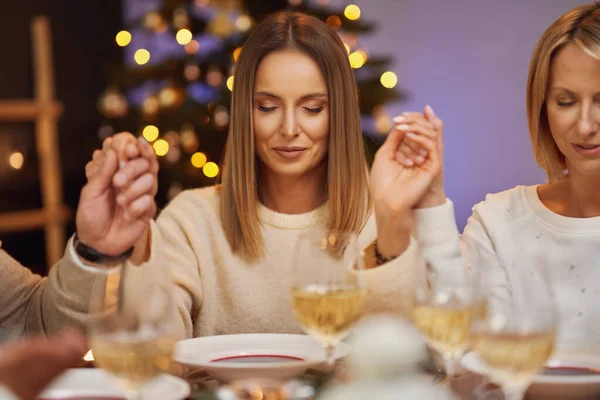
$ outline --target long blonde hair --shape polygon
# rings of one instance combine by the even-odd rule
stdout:
[[[312,58],[319,67],[327,84],[330,108],[327,186],[329,205],[329,216],[328,227],[333,230],[359,232],[367,218],[371,205],[367,176],[368,172],[361,129],[357,88],[346,50],[339,36],[322,21],[301,13],[284,11],[268,16],[253,31],[243,46],[235,68],[235,78],[231,106],[231,119],[223,165],[220,210],[224,232],[233,251],[248,260],[254,260],[265,254],[260,222],[258,218],[259,185],[253,133],[252,105],[256,71],[261,60],[270,53],[291,48],[302,52]]]
[[[546,104],[546,96],[552,60],[559,50],[569,43],[575,43],[593,57],[600,59],[600,4],[580,6],[568,12],[555,21],[543,34],[534,50],[529,69],[527,88],[527,111],[529,131],[536,162],[546,173],[550,181],[560,180],[564,175],[563,171],[567,168],[565,158],[553,139],[549,126]]]

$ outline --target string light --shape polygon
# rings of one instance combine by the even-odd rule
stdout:
[[[383,86],[389,89],[394,88],[396,85],[398,80],[396,75],[392,72],[391,71],[387,71],[381,75],[380,81]]]
[[[24,163],[24,157],[22,153],[20,152],[13,152],[9,157],[9,163],[12,168],[16,170],[17,170],[21,169]]]
[[[144,23],[145,27],[149,30],[157,32],[162,32],[166,31],[168,27],[166,22],[160,14],[160,13],[156,11],[152,11],[146,15]]]
[[[365,59],[363,55],[359,52],[354,52],[349,55],[349,60],[352,68],[361,68],[364,64],[366,60]]]
[[[210,178],[213,178],[217,176],[219,172],[219,167],[213,162],[208,162],[202,167],[204,175]]]
[[[192,38],[193,38],[192,34],[190,30],[184,28],[179,30],[176,35],[176,41],[181,45],[185,45],[191,42]]]
[[[219,106],[215,108],[214,116],[213,121],[214,119],[214,124],[217,129],[222,129],[226,127],[226,126],[229,122],[229,114],[227,108],[223,106]]]
[[[329,16],[326,20],[326,24],[330,26],[332,29],[336,30],[340,28],[342,24],[341,18],[335,15],[331,15],[333,16]]]
[[[206,79],[207,81],[210,86],[217,87],[221,85],[223,80],[223,75],[220,70],[220,69],[213,67],[211,67],[207,73],[206,75]]]
[[[361,12],[360,8],[354,4],[350,4],[345,8],[344,13],[345,17],[350,20],[357,20],[360,18]]]
[[[201,71],[200,70],[199,66],[195,64],[189,64],[185,66],[184,70],[184,74],[185,78],[189,81],[193,81],[198,79],[200,76]]]
[[[228,78],[226,83],[229,90],[232,91],[233,89],[234,80],[234,76],[233,75]]]
[[[155,152],[158,156],[163,156],[167,154],[169,150],[169,145],[167,141],[163,139],[158,139],[153,145]]]
[[[191,55],[197,53],[200,47],[199,42],[195,40],[191,40],[190,42],[184,45],[184,50],[185,48],[186,53]]]
[[[166,161],[170,163],[174,163],[178,162],[181,156],[181,151],[180,149],[176,147],[170,146],[168,152],[165,157]]]
[[[142,65],[146,64],[150,59],[150,52],[147,50],[142,48],[137,50],[134,55],[134,58],[137,64]]]
[[[127,112],[129,107],[127,101],[126,97],[121,93],[118,87],[111,85],[100,97],[98,101],[98,108],[100,112],[104,115],[109,118],[116,118],[123,117]]]
[[[99,128],[98,135],[99,137],[102,141],[111,136],[114,134],[114,130],[112,126],[108,124],[104,124]]]
[[[173,24],[175,28],[180,29],[184,28],[189,25],[189,19],[187,11],[183,8],[179,7],[181,8],[176,9],[173,14]]]
[[[234,61],[237,61],[241,52],[242,48],[240,47],[239,47],[235,49],[233,53],[233,57]]]
[[[192,154],[198,149],[199,145],[198,139],[194,130],[192,126],[186,123],[182,128],[180,138],[181,144],[183,148],[187,153]]]
[[[125,47],[126,46],[131,42],[132,36],[130,32],[123,30],[119,32],[118,32],[115,39],[117,44],[121,47]]]
[[[365,64],[368,58],[367,53],[365,51],[361,50],[358,50],[355,52],[359,54],[363,57]]]
[[[159,130],[156,126],[152,125],[149,125],[144,128],[142,132],[142,136],[149,142],[153,142],[158,138],[159,134]]]
[[[240,15],[236,20],[235,24],[237,29],[242,32],[245,32],[250,29],[251,25],[252,25],[252,21],[249,16],[245,15]]]
[[[197,152],[192,155],[191,160],[192,165],[196,168],[201,168],[205,165],[207,161],[207,157],[204,153],[200,152]]]
[[[158,110],[160,105],[158,96],[156,95],[151,95],[144,99],[144,100],[142,104],[142,112],[148,115],[152,115],[159,111]]]
[[[180,142],[180,138],[179,134],[175,131],[169,131],[164,135],[164,139],[168,142],[172,150],[175,147],[179,146]]]

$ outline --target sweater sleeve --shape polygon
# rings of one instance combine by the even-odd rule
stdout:
[[[368,295],[365,307],[367,313],[385,313],[398,314],[408,318],[410,314],[413,293],[416,287],[424,278],[424,271],[423,264],[419,258],[416,241],[411,237],[408,248],[399,256],[388,262],[379,266],[364,271],[364,277],[368,290]]]
[[[20,264],[3,250],[0,250],[0,342],[18,338],[24,336],[28,330],[43,331],[43,324],[41,302],[46,285],[48,280],[32,273],[29,269]]]
[[[11,338],[15,338],[31,334],[43,334],[48,335],[57,333],[67,326],[73,326],[83,330],[88,309],[90,292],[95,280],[100,277],[89,270],[80,268],[70,240],[63,258],[51,268],[47,278],[43,278],[30,272],[5,252],[0,249],[0,341]]]
[[[476,273],[477,285],[483,285],[488,285],[484,290],[489,291],[495,304],[507,306],[510,302],[510,286],[507,272],[496,251],[493,238],[477,209],[480,205],[473,208],[473,213],[469,218],[463,234],[459,234],[455,221],[453,203],[448,199],[445,205],[414,211],[416,237],[422,249],[424,259],[433,269],[437,273],[450,278],[457,268],[470,268]],[[480,291],[483,287],[479,286]]]
[[[457,268],[465,267],[462,257],[460,235],[455,222],[453,202],[448,198],[444,205],[428,208],[418,209],[413,212],[415,231],[415,237],[420,248],[420,253],[423,259],[430,271],[451,278]]]
[[[172,327],[177,338],[193,337],[191,310],[196,306],[196,299],[201,299],[199,275],[189,272],[194,270],[194,255],[184,232],[166,209],[159,217],[157,222],[151,221],[151,249],[148,261],[140,265],[126,264],[127,276],[124,290],[131,302],[144,301],[146,294],[141,292],[139,282],[143,282],[145,276],[158,270],[168,268],[169,274],[156,273],[157,276],[164,276],[173,279],[174,308],[170,314]],[[76,254],[70,239],[65,256],[51,270],[45,290],[41,291],[42,300],[32,302],[30,306],[39,308],[39,312],[31,312],[28,318],[31,330],[49,333],[58,331],[68,324],[75,325],[84,328],[90,305],[90,295],[95,284],[107,285],[107,293],[115,296],[120,283],[119,274],[106,275],[83,263]]]
[[[462,237],[462,243],[465,250],[469,265],[475,269],[480,268],[480,285],[485,285],[484,289],[490,293],[491,297],[487,307],[503,308],[505,309],[511,307],[512,303],[512,290],[508,272],[505,264],[498,255],[493,237],[488,230],[476,207],[475,206],[472,216],[469,218]]]

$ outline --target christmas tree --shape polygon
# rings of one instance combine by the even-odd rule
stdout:
[[[368,157],[372,155],[392,123],[385,110],[385,103],[403,100],[404,94],[396,88],[397,78],[389,69],[390,57],[373,54],[361,47],[359,37],[375,30],[375,23],[363,21],[360,8],[352,3],[340,9],[333,9],[323,0],[312,2],[304,0],[126,0],[125,6],[130,10],[125,29],[116,33],[115,44],[124,48],[124,63],[111,69],[107,78],[108,84],[97,105],[105,120],[99,130],[100,140],[118,131],[128,131],[145,137],[154,147],[160,161],[158,204],[160,208],[181,189],[215,184],[228,130],[233,66],[244,41],[255,25],[266,15],[283,9],[300,11],[321,19],[337,32],[345,43],[359,89],[362,118]]]

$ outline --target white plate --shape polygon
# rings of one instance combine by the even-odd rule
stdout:
[[[571,358],[563,359],[553,358],[547,362],[547,367],[592,370],[599,371],[599,373],[595,374],[552,375],[540,374],[536,375],[528,390],[528,396],[534,399],[546,399],[550,398],[561,399],[596,399],[600,396],[600,356],[592,356],[578,359],[577,361]],[[485,364],[475,352],[470,352],[462,358],[461,363],[466,369],[481,375],[487,375],[487,368]]]
[[[104,370],[96,368],[84,368],[82,369],[69,369],[59,377],[39,395],[39,399],[49,400],[54,399],[71,400],[100,397],[104,400],[125,400],[124,391],[114,377]],[[140,388],[141,400],[181,400],[190,395],[190,387],[188,383],[181,379],[173,376],[164,374],[149,382]]]
[[[181,341],[176,344],[173,360],[195,369],[201,369],[217,380],[224,382],[240,379],[255,378],[259,377],[286,380],[301,374],[310,368],[317,369],[325,365],[325,349],[312,338],[306,335],[276,334],[242,334],[238,335],[224,335],[195,338]],[[343,357],[349,353],[349,346],[342,342],[337,348],[334,354],[336,359]]]

